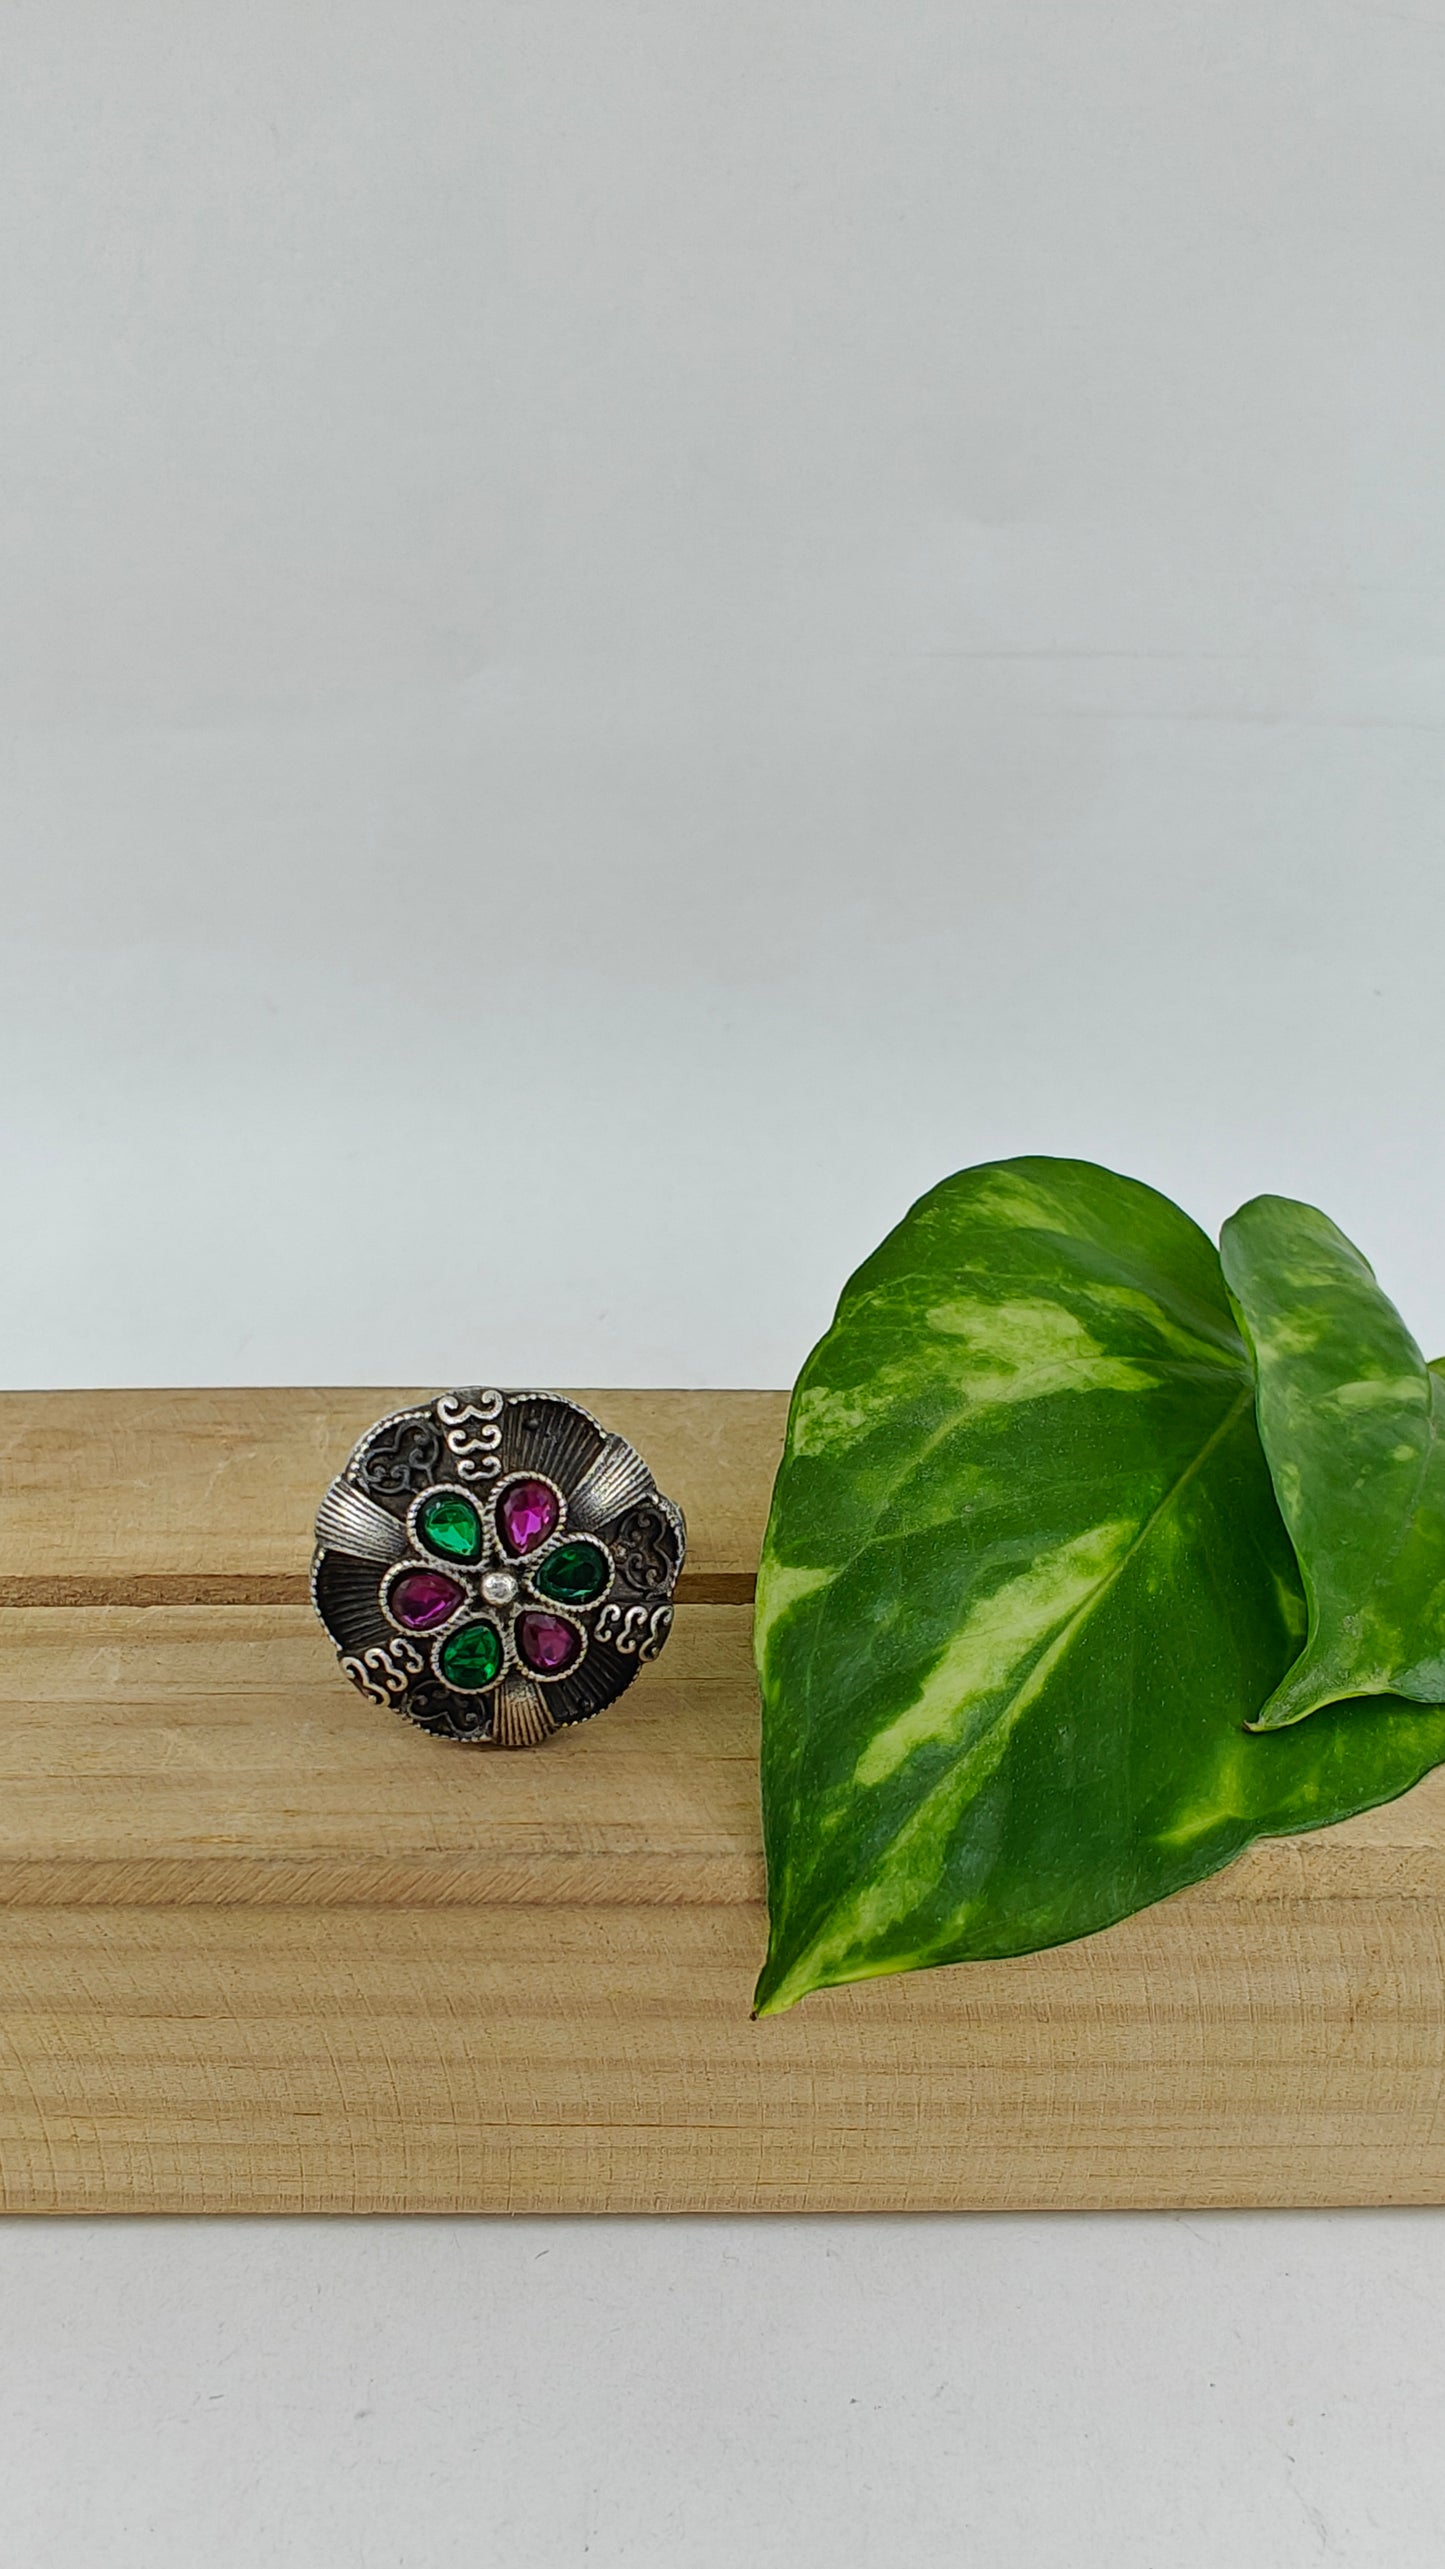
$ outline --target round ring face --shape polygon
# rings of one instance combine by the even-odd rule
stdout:
[[[363,1437],[318,1510],[311,1595],[347,1676],[373,1703],[389,1706],[436,1735],[468,1744],[529,1746],[606,1708],[660,1650],[668,1635],[686,1538],[681,1511],[658,1491],[640,1455],[576,1404],[555,1394],[472,1388],[381,1419]]]

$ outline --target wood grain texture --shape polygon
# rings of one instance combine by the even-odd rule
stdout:
[[[54,2212],[741,2210],[1445,2202],[1445,1772],[1400,1802],[1319,1835],[1261,1846],[1216,1880],[1079,1945],[1000,1966],[973,1965],[827,1993],[761,2026],[747,2012],[764,1933],[749,1616],[745,1605],[686,1604],[667,1652],[612,1712],[529,1757],[460,1751],[365,1703],[346,1686],[307,1610],[262,1602],[16,1606],[0,1614],[0,2209]],[[53,1511],[65,1508],[85,1577],[132,1601],[135,1579],[219,1577],[234,1520],[245,1580],[291,1577],[317,1489],[388,1394],[105,1395],[106,1437],[90,1461],[73,1395],[56,1404],[55,1448],[95,1480],[67,1500],[36,1397],[8,1405],[31,1495],[10,1494],[4,1568],[22,1582],[66,1576]],[[677,1403],[674,1453],[707,1567],[746,1577],[783,1413],[774,1395],[631,1395]],[[268,1487],[291,1532],[268,1525]]]
[[[118,1391],[0,1394],[0,1605],[304,1603],[315,1513],[320,1496],[366,1428],[388,1411],[434,1397],[432,1388]],[[584,1390],[571,1394],[638,1445],[662,1489],[683,1507],[689,1528],[688,1560],[678,1594],[693,1601],[744,1602],[750,1597],[786,1416],[785,1393]]]
[[[515,1901],[761,1902],[762,1875],[757,1816],[757,1709],[750,1664],[749,1608],[681,1607],[667,1650],[608,1715],[564,1733],[535,1755],[459,1749],[364,1701],[339,1674],[329,1641],[307,1608],[10,1610],[0,1621],[0,1905],[420,1904]]]

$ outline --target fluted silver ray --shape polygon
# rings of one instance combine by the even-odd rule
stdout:
[[[652,1494],[653,1482],[650,1470],[636,1450],[622,1437],[609,1433],[599,1454],[572,1491],[569,1503],[569,1523],[580,1529],[597,1529],[629,1505]]]
[[[331,1484],[321,1502],[316,1519],[316,1539],[319,1544],[363,1560],[389,1564],[406,1556],[410,1548],[404,1527],[390,1512],[375,1503],[340,1477]]]
[[[556,1725],[541,1687],[518,1671],[505,1676],[496,1690],[492,1737],[498,1745],[506,1747],[529,1747],[537,1745],[555,1729]]]

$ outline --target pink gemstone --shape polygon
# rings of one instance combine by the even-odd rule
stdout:
[[[446,1621],[462,1603],[466,1592],[456,1581],[439,1572],[426,1569],[405,1572],[392,1583],[387,1600],[391,1612],[397,1622],[409,1630],[424,1631]]]
[[[526,1612],[517,1620],[516,1637],[519,1654],[525,1663],[537,1672],[552,1675],[564,1670],[581,1653],[581,1636],[574,1627],[557,1617],[537,1612]]]
[[[511,1484],[501,1497],[497,1512],[502,1541],[513,1556],[524,1555],[549,1536],[558,1524],[560,1509],[556,1494],[547,1484],[535,1479],[524,1479]]]

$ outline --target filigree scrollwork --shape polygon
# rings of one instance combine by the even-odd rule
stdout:
[[[442,1463],[442,1435],[435,1422],[426,1414],[411,1413],[382,1428],[357,1464],[357,1479],[374,1495],[381,1498],[411,1498],[437,1479]]]
[[[501,1417],[504,1404],[502,1393],[492,1389],[446,1395],[436,1401],[436,1415],[445,1430],[448,1449],[456,1459],[459,1478],[468,1481],[495,1476],[500,1469]]]
[[[669,1588],[676,1576],[677,1556],[675,1532],[665,1511],[653,1504],[635,1507],[616,1528],[612,1541],[620,1579],[629,1587],[644,1594],[656,1594]]]
[[[650,1618],[648,1636],[639,1645],[637,1655],[640,1663],[649,1663],[655,1659],[667,1639],[672,1627],[674,1610],[670,1603],[654,1607]]]
[[[610,1602],[602,1607],[597,1617],[596,1628],[598,1641],[609,1643],[621,1656],[635,1656],[641,1665],[656,1658],[671,1629],[674,1611],[669,1603],[650,1608],[644,1605],[623,1606]]]
[[[402,1696],[425,1671],[426,1663],[422,1653],[410,1639],[398,1636],[388,1644],[371,1646],[359,1654],[341,1654],[339,1663],[343,1671],[368,1699],[381,1706],[389,1705]]]

